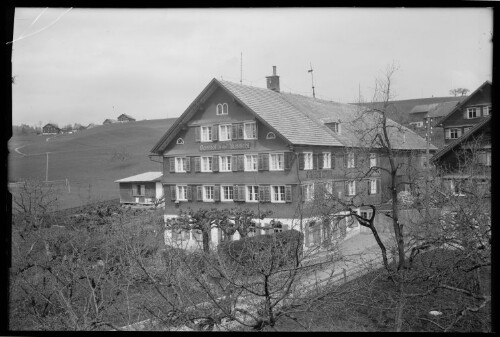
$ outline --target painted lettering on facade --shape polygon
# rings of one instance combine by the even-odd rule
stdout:
[[[210,151],[214,151],[235,150],[247,150],[251,148],[251,143],[249,142],[230,142],[228,143],[223,143],[205,144],[201,144],[199,148],[201,152]]]

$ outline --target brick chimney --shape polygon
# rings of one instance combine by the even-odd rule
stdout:
[[[280,77],[276,75],[276,66],[273,66],[273,74],[272,76],[268,76],[266,77],[267,81],[267,88],[274,91],[279,92],[280,92],[279,78]]]

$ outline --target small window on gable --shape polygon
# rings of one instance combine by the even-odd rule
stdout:
[[[228,113],[228,104],[226,103],[218,103],[216,107],[216,115],[227,115]]]
[[[176,144],[184,144],[184,140],[182,138],[178,138]]]
[[[268,132],[267,136],[266,134],[266,139],[275,139],[276,137],[274,133],[272,132]]]
[[[334,132],[338,134],[342,133],[341,132],[341,127],[339,122],[329,122],[331,123],[326,123],[324,124]]]

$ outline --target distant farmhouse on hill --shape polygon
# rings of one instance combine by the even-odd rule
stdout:
[[[42,129],[42,134],[57,134],[61,133],[61,129],[55,125],[50,123],[48,124],[46,124]]]
[[[90,129],[95,127],[97,126],[93,123],[90,123],[86,128],[86,129]]]
[[[125,114],[121,114],[118,118],[118,121],[121,122],[132,122],[137,120],[135,119],[134,118],[130,116]]]
[[[117,120],[111,119],[106,119],[103,123],[103,125],[113,124],[118,122]]]

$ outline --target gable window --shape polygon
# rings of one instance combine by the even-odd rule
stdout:
[[[353,152],[349,152],[347,156],[347,168],[354,168],[355,166],[355,154]]]
[[[175,160],[175,172],[177,173],[181,173],[186,172],[186,166],[187,158],[183,157],[176,157]]]
[[[284,153],[278,153],[274,154],[270,154],[270,170],[275,170],[273,171],[280,170],[284,170]]]
[[[472,108],[467,108],[466,118],[470,119],[474,118],[479,117],[480,111],[479,113],[479,108],[475,107],[470,107]]]
[[[220,125],[219,128],[219,140],[222,141],[226,141],[231,140],[232,125],[230,124],[226,124],[224,125]]]
[[[244,123],[244,139],[257,139],[257,133],[256,122],[252,122],[248,123]]]
[[[216,115],[227,115],[228,113],[228,104],[226,103],[218,103],[216,109]]]
[[[258,155],[254,154],[249,154],[251,155],[245,155],[245,171],[257,171],[258,169]]]
[[[331,129],[334,132],[338,134],[340,134],[341,129],[340,127],[340,123],[336,122],[332,122],[330,123],[325,123],[325,125]]]
[[[461,129],[457,128],[447,128],[449,129],[445,129],[445,139],[456,139],[460,137],[461,135]]]
[[[276,137],[274,133],[272,132],[268,132],[267,136],[266,134],[266,139],[275,139]]]
[[[304,170],[312,170],[313,168],[313,153],[311,152],[305,152],[303,153],[304,157]]]
[[[176,200],[181,201],[187,201],[187,186],[185,185],[177,185],[176,188]]]
[[[219,171],[222,172],[230,172],[232,168],[231,165],[231,156],[220,156],[219,159]]]
[[[202,126],[201,129],[201,141],[204,142],[208,142],[212,141],[212,127],[210,126]]]
[[[222,189],[221,198],[222,201],[233,201],[233,186],[221,186]]]
[[[182,138],[178,138],[176,142],[176,144],[180,145],[184,144],[184,140]]]
[[[247,190],[246,201],[249,202],[255,202],[259,200],[259,186],[257,185],[250,185],[252,186],[247,186]]]
[[[206,156],[208,157],[201,157],[201,172],[212,172],[212,162],[213,158],[210,156]]]
[[[304,201],[309,201],[313,200],[314,196],[314,184],[305,184],[303,185],[304,195]]]
[[[376,153],[370,153],[370,168],[377,166],[377,157]]]
[[[213,202],[214,200],[214,186],[203,186],[203,201],[206,202]]]
[[[355,181],[348,181],[347,184],[347,195],[352,196],[356,194],[356,186]]]
[[[483,109],[483,116],[489,116],[491,113],[491,106],[485,106]]]
[[[272,190],[271,196],[272,198],[271,202],[285,202],[285,186],[283,185],[279,186],[271,186]]]
[[[331,169],[331,152],[324,152],[323,155],[323,169]]]

